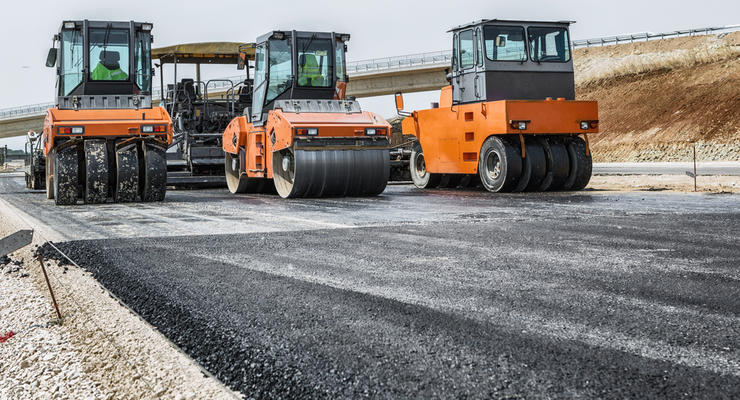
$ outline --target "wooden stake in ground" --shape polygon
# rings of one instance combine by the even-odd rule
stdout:
[[[61,324],[62,318],[57,302],[56,302],[54,294],[48,278],[47,273],[45,269],[44,262],[42,255],[39,252],[38,256],[38,260],[39,260],[44,277],[51,295],[52,300],[53,304],[54,307],[59,320],[60,325]]]

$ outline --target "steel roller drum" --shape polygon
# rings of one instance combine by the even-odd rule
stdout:
[[[390,169],[389,149],[335,150],[298,150],[294,151],[288,150],[275,153],[273,159],[273,171],[275,186],[280,196],[285,198],[308,197],[374,196],[383,192],[388,182]]]

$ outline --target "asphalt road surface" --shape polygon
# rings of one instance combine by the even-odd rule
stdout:
[[[119,297],[226,384],[258,398],[300,397],[317,398],[629,398],[739,398],[740,386],[740,197],[733,195],[595,192],[499,195],[479,191],[417,190],[408,186],[391,186],[378,198],[352,199],[285,200],[273,196],[231,195],[224,190],[170,191],[164,204],[145,204],[56,207],[39,192],[26,192],[19,177],[0,177],[0,200],[8,207],[25,210],[24,218],[60,243],[61,248]]]
[[[663,174],[672,175],[683,175],[688,171],[693,172],[694,165],[690,162],[645,162],[641,163],[631,162],[623,163],[596,163],[593,167],[593,173],[597,175],[659,175]],[[740,162],[698,162],[696,167],[697,169],[697,175],[703,176],[714,175],[721,175],[740,176]]]

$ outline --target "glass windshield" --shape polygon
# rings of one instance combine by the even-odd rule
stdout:
[[[546,62],[566,62],[570,60],[570,53],[568,33],[566,29],[562,28],[536,27],[530,27],[528,31],[530,46],[530,53],[533,61]]]
[[[266,85],[264,84],[265,80],[266,70],[265,66],[266,56],[266,49],[264,43],[257,46],[255,53],[255,66],[253,86],[254,93],[253,96],[254,102],[253,100],[254,107],[252,110],[252,114],[253,118],[258,119],[260,118],[263,104],[262,100],[265,94]]]
[[[129,31],[125,29],[97,28],[91,28],[89,31],[89,41],[90,79],[94,81],[117,81],[128,80],[129,74]]]
[[[474,53],[473,30],[467,30],[460,33],[460,65],[462,69],[466,69],[471,67],[475,64],[474,57]]]
[[[332,78],[334,73],[332,52],[333,54],[332,44],[331,40],[320,39],[316,39],[312,38],[298,38],[296,42],[298,50],[298,64],[297,68],[298,76],[297,82],[299,86],[306,87],[330,87],[333,82]]]
[[[136,36],[134,64],[136,69],[136,83],[142,92],[151,92],[151,43],[150,34],[147,32],[137,32]]]
[[[340,41],[336,41],[336,76],[338,81],[343,81],[345,77],[346,73],[345,65],[344,60],[344,43]]]
[[[292,67],[292,57],[290,44],[288,40],[269,40],[269,79],[265,104],[273,100],[288,89],[291,85]]]
[[[507,26],[484,26],[484,43],[486,55],[489,60],[496,61],[524,61],[527,59],[525,43],[525,35],[523,27]]]
[[[80,84],[82,80],[83,54],[83,48],[82,37],[77,29],[72,31],[63,31],[61,45],[61,68],[60,93],[65,96],[70,94],[72,90]]]

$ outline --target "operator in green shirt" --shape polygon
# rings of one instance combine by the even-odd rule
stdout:
[[[119,52],[104,50],[100,52],[99,62],[92,72],[91,77],[92,80],[109,81],[128,80],[128,75],[121,69],[119,63],[120,57]]]

